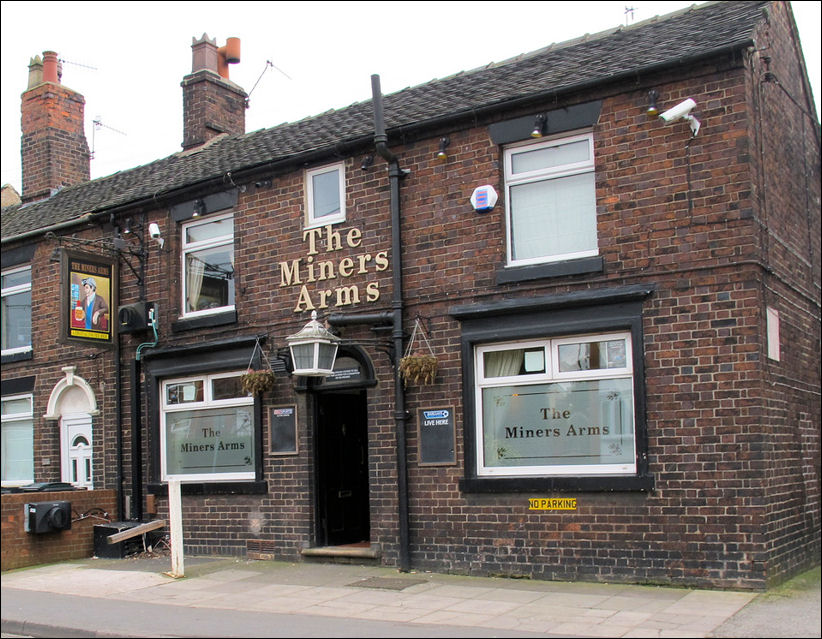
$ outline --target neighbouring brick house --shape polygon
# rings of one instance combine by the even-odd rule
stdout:
[[[719,2],[562,44],[382,97],[375,77],[371,101],[244,135],[244,91],[227,77],[232,51],[204,38],[193,43],[193,73],[184,79],[184,151],[150,164],[93,181],[73,163],[51,176],[36,139],[68,139],[69,154],[88,162],[86,140],[71,136],[83,113],[65,110],[68,121],[27,130],[41,97],[82,106],[82,97],[63,88],[51,62],[34,60],[23,102],[24,204],[3,209],[3,484],[62,480],[118,490],[119,507],[134,520],[167,511],[167,479],[181,477],[187,552],[298,560],[344,557],[415,569],[556,579],[763,588],[820,561],[820,132],[790,6],[783,2]],[[306,324],[313,309],[340,340],[334,372],[325,378],[294,375],[286,340]],[[438,360],[434,380],[402,378],[400,358],[416,349]],[[275,370],[273,386],[251,395],[239,389],[246,368]],[[108,307],[83,306],[92,287]]]

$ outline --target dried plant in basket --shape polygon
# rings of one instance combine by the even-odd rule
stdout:
[[[243,390],[248,393],[255,394],[265,392],[273,388],[275,381],[275,375],[273,371],[269,370],[255,370],[249,369],[241,377],[241,382]]]
[[[415,353],[403,357],[400,362],[399,369],[406,385],[410,382],[417,384],[433,384],[438,368],[438,361],[436,357],[432,355],[427,355],[417,350]]]
[[[398,368],[406,387],[409,383],[420,384],[433,384],[438,370],[438,361],[431,348],[427,338],[418,318],[415,323],[414,329],[405,356],[401,358]],[[418,348],[414,348],[418,335],[428,348],[428,354]]]

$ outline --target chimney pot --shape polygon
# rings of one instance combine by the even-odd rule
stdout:
[[[240,60],[240,39],[235,37],[233,38],[227,38],[226,45],[218,49],[218,63],[217,70],[219,75],[225,79],[229,79],[229,73],[228,64],[238,63]]]
[[[245,133],[245,113],[248,97],[244,90],[229,79],[228,64],[239,62],[240,56],[240,38],[228,38],[225,46],[217,48],[215,39],[211,39],[204,33],[200,39],[192,38],[192,73],[183,78],[183,149],[187,150],[201,145],[224,132],[233,135]]]
[[[204,33],[201,39],[192,38],[192,74],[202,70],[218,71],[218,51],[216,45],[216,39],[212,40]]]
[[[241,42],[239,38],[234,37],[230,37],[226,39],[226,44],[224,48],[226,61],[229,64],[239,63],[240,61]]]
[[[59,75],[60,75],[58,67],[58,53],[51,51],[43,51],[43,82],[49,82],[58,83],[60,82]]]
[[[42,83],[43,81],[43,62],[39,55],[34,56],[36,57],[31,58],[29,66],[29,76],[27,89],[30,89]]]

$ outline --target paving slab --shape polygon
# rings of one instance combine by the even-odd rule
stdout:
[[[566,583],[497,578],[471,577],[420,572],[404,573],[385,567],[252,561],[215,558],[186,558],[186,577],[175,579],[168,576],[169,561],[84,560],[3,573],[3,621],[16,627],[35,622],[36,612],[26,613],[25,598],[47,597],[82,598],[84,609],[103,606],[120,612],[130,606],[136,611],[147,605],[154,615],[176,620],[174,636],[210,636],[197,621],[197,631],[187,635],[179,626],[184,617],[203,619],[219,612],[241,621],[247,617],[262,626],[262,615],[297,616],[304,619],[326,620],[324,628],[344,633],[343,627],[359,623],[388,623],[389,636],[403,636],[404,628],[426,629],[426,636],[615,636],[638,637],[784,636],[788,635],[724,634],[738,631],[729,623],[761,597],[758,593],[587,583]],[[145,618],[129,614],[133,621],[130,630],[121,618],[105,632],[125,633],[110,636],[162,636],[146,633]],[[815,600],[810,596],[810,611],[816,601],[816,628],[818,632],[818,571]],[[786,596],[764,600],[784,609]],[[16,611],[6,606],[7,593],[19,604]],[[238,636],[286,636],[277,634],[247,634]],[[820,636],[794,632],[789,636]],[[59,626],[60,618],[50,620]]]

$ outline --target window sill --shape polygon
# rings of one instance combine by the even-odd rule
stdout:
[[[241,495],[268,494],[267,481],[250,481],[244,482],[238,481],[236,482],[205,482],[181,483],[181,494],[186,495]],[[168,494],[168,483],[152,483],[147,486],[147,493],[165,498]]]
[[[648,492],[654,489],[654,475],[638,475],[636,476],[606,476],[572,477],[470,478],[464,478],[460,480],[459,485],[460,491],[464,493],[524,493],[567,492]]]
[[[333,225],[345,223],[346,221],[345,216],[341,217],[337,217],[326,219],[321,219],[323,218],[308,221],[305,226],[303,230],[322,228]]]
[[[27,350],[27,351],[15,353],[7,354],[3,354],[0,358],[0,363],[5,364],[17,362],[21,361],[25,361],[33,359],[33,350]]]
[[[518,267],[504,268],[497,271],[496,280],[497,285],[540,279],[592,273],[601,273],[604,269],[604,263],[602,255],[559,262]]]
[[[237,314],[235,309],[230,311],[188,319],[181,319],[171,324],[172,332],[176,333],[185,331],[233,324],[237,322]]]

